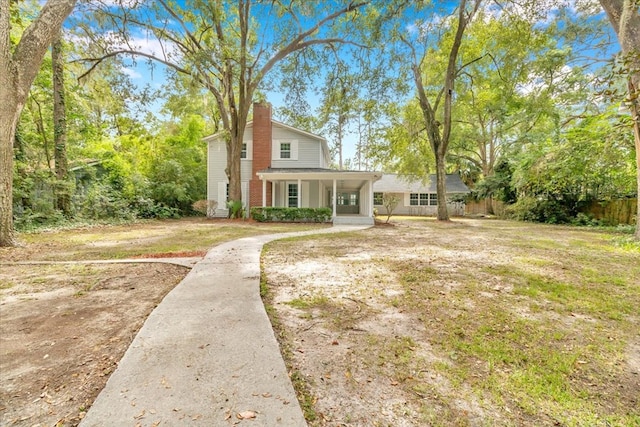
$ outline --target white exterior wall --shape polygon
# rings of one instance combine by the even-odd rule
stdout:
[[[226,146],[223,140],[216,139],[208,142],[208,154],[207,165],[208,169],[207,180],[207,200],[217,202],[217,207],[213,216],[218,217],[227,217],[228,211],[226,208],[226,185],[228,181],[225,171],[227,164]],[[248,199],[248,182],[251,176],[252,168],[253,147],[252,140],[253,133],[251,128],[246,128],[243,140],[247,145],[247,159],[241,159],[241,182],[242,200],[245,207]]]
[[[410,205],[410,192],[406,193],[392,193],[399,197],[400,201],[392,213],[395,215],[424,216],[437,216],[437,206],[414,206]],[[458,202],[447,203],[447,207],[450,215],[457,216],[464,216],[464,203]],[[379,215],[386,215],[386,208],[382,205],[375,205]]]
[[[322,144],[317,140],[303,134],[297,133],[285,128],[282,128],[274,124],[272,131],[273,135],[272,164],[272,168],[322,168],[326,167],[322,153]],[[280,142],[291,143],[291,159],[280,159]]]

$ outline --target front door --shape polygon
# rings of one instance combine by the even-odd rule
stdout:
[[[337,203],[336,214],[359,214],[360,210],[359,205],[359,191],[337,191]]]

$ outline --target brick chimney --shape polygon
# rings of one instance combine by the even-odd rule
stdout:
[[[251,178],[249,182],[249,203],[250,207],[255,207],[262,206],[262,181],[257,177],[256,172],[271,167],[272,149],[272,133],[271,110],[271,105],[267,103],[253,103],[253,149],[252,172]],[[271,206],[272,194],[272,184],[268,181],[266,191],[266,206]]]

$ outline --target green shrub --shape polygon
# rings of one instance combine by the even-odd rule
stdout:
[[[166,219],[171,218],[176,219],[181,217],[181,211],[177,208],[168,206],[163,203],[159,203],[150,198],[138,197],[130,206],[135,212],[135,213],[138,218],[153,219],[151,218]]]
[[[569,223],[572,217],[571,211],[566,205],[559,201],[551,199],[541,199],[533,197],[520,197],[516,203],[507,207],[505,212],[509,218],[522,221],[537,222],[556,224]]]
[[[131,220],[136,217],[136,213],[129,205],[129,201],[122,197],[121,193],[113,190],[110,186],[99,183],[95,183],[87,192],[78,203],[81,217],[86,219],[101,220],[110,219]]]
[[[229,210],[229,217],[233,219],[242,218],[244,218],[245,214],[245,211],[243,207],[242,202],[241,200],[229,200],[226,205],[227,205],[227,209]]]
[[[14,223],[15,229],[22,232],[34,230],[41,228],[44,226],[54,226],[65,223],[66,219],[61,211],[52,209],[46,212],[38,211],[34,211],[30,209],[24,209],[19,217],[17,216]]]
[[[317,222],[315,223],[328,222],[331,220],[333,212],[331,208],[311,208],[277,207],[255,207],[251,209],[251,217],[259,222]]]

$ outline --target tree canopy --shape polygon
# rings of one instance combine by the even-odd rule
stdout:
[[[381,169],[427,180],[431,173],[437,174],[439,219],[448,219],[444,173],[459,173],[478,198],[496,198],[509,204],[514,217],[553,222],[572,221],[589,202],[637,197],[640,180],[637,80],[637,3],[631,0],[601,1],[603,8],[585,8],[558,0],[548,4],[462,0],[454,3],[360,0],[327,2],[202,1],[101,1],[81,3],[64,28],[61,24],[75,6],[75,1],[17,2],[3,0],[0,19],[0,66],[0,83],[2,129],[0,193],[1,245],[13,244],[13,222],[20,229],[58,222],[180,216],[206,212],[206,149],[200,138],[218,132],[226,138],[230,200],[241,199],[240,162],[243,134],[254,101],[276,99],[275,112],[286,123],[326,136],[333,146],[335,167]],[[151,83],[134,75],[141,69],[155,78]]]

